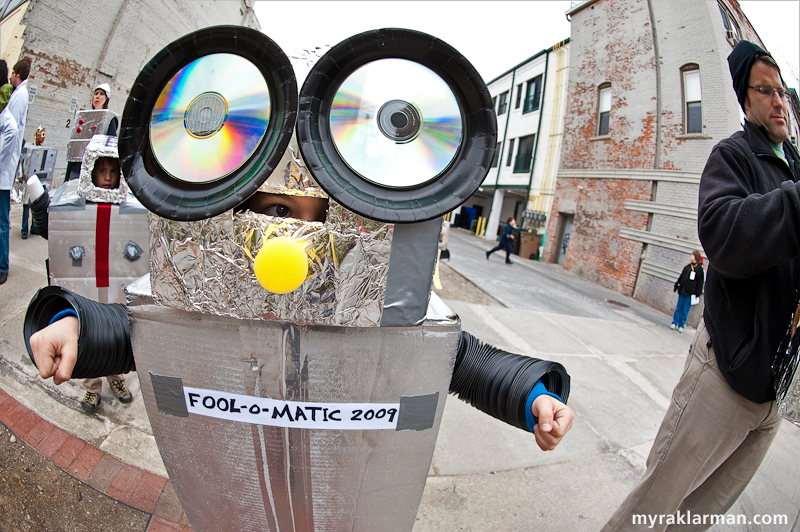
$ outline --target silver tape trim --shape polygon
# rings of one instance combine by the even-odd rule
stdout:
[[[150,377],[158,411],[164,414],[179,417],[190,417],[185,402],[182,380],[177,377],[163,376],[148,372]]]
[[[424,222],[395,225],[387,279],[383,313],[381,319],[380,326],[385,327],[416,326],[424,321],[427,310],[437,253],[442,217]]]
[[[433,394],[417,396],[400,396],[400,408],[396,430],[411,430],[420,431],[429,429],[433,427],[439,396],[439,391]]]

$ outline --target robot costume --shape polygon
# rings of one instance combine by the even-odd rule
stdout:
[[[162,458],[188,518],[196,531],[411,530],[426,481],[447,392],[453,392],[480,409],[527,431],[533,426],[530,403],[536,385],[567,399],[570,381],[562,365],[498,351],[461,332],[460,321],[431,290],[442,216],[464,202],[480,185],[489,169],[496,144],[496,120],[487,88],[471,64],[450,46],[431,36],[410,30],[384,29],[356,35],[331,48],[311,69],[299,94],[292,65],[278,46],[262,33],[238,26],[202,29],[169,45],[152,59],[137,78],[126,105],[119,138],[122,169],[132,192],[149,211],[151,273],[127,287],[128,305],[99,305],[54,287],[42,289],[32,301],[26,317],[26,340],[62,309],[76,312],[81,326],[75,378],[130,371],[134,352],[143,398]],[[323,221],[313,221],[235,208],[258,195],[328,202]]]
[[[100,303],[125,303],[125,294],[122,287],[149,272],[149,233],[146,210],[129,191],[124,177],[120,175],[119,187],[112,189],[106,189],[95,186],[92,181],[92,174],[96,161],[101,157],[118,159],[117,137],[97,135],[88,140],[83,155],[79,179],[66,182],[54,192],[48,210],[49,223],[47,232],[49,257],[48,262],[49,284],[64,288]]]

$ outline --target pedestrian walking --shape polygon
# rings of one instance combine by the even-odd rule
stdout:
[[[677,306],[673,316],[673,320],[670,328],[682,333],[689,313],[692,306],[698,304],[700,295],[702,295],[704,280],[704,273],[702,265],[702,258],[700,250],[694,250],[690,255],[690,263],[685,266],[674,286],[674,291],[679,294]]]
[[[512,264],[510,257],[512,249],[512,243],[515,238],[514,230],[515,230],[517,226],[514,216],[509,216],[507,222],[499,241],[498,246],[486,252],[486,258],[489,259],[490,255],[496,251],[503,249],[506,253],[506,257],[505,264]]]

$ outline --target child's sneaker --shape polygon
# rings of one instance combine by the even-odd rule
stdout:
[[[112,390],[121,403],[130,403],[132,400],[132,396],[122,380],[114,380],[109,383]]]
[[[85,412],[89,413],[93,413],[97,408],[100,402],[101,398],[99,393],[93,393],[87,391],[84,396],[83,400],[81,402],[81,406]]]

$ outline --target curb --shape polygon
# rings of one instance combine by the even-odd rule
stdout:
[[[124,504],[151,515],[146,532],[192,532],[192,528],[184,513],[170,480],[126,463],[76,437],[44,419],[20,403],[5,391],[0,388],[0,422],[35,450],[65,472],[79,481]]]

